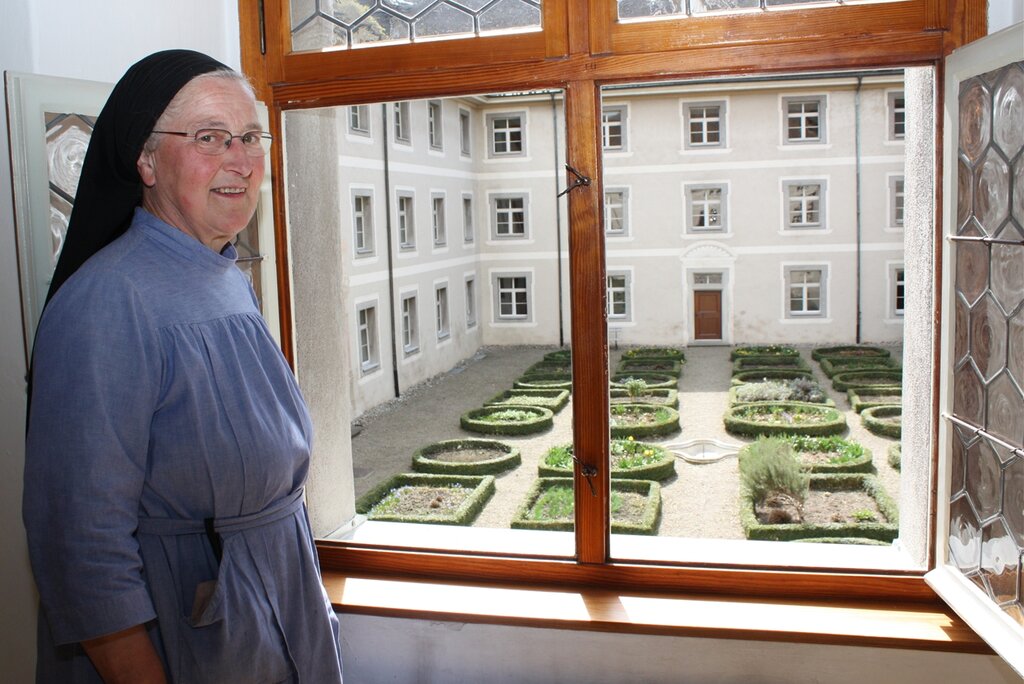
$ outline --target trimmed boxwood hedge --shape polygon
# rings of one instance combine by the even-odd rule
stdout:
[[[841,372],[832,377],[832,383],[835,391],[844,392],[850,389],[861,389],[876,386],[888,386],[902,384],[902,370],[875,370],[862,370]]]
[[[852,409],[857,413],[861,413],[864,409],[876,406],[894,404],[901,400],[903,387],[896,385],[882,386],[848,389],[847,396]]]
[[[519,449],[506,443],[494,440],[470,439],[457,439],[437,442],[423,447],[415,452],[412,459],[412,467],[414,471],[422,473],[471,475],[493,475],[513,469],[521,464],[521,455]],[[488,449],[503,453],[488,460],[460,462],[440,460],[434,457],[438,454],[462,450],[463,449]]]
[[[891,354],[889,350],[882,347],[863,345],[841,345],[839,346],[821,347],[813,349],[811,353],[812,359],[820,362],[821,359],[827,357],[859,357],[872,356],[889,357]]]
[[[723,419],[727,431],[733,434],[750,436],[771,435],[800,435],[823,436],[838,434],[847,429],[846,417],[837,409],[819,404],[800,402],[759,402],[748,404],[741,404],[727,409]],[[746,414],[754,410],[763,409],[767,407],[780,407],[784,409],[816,412],[827,415],[826,422],[800,425],[761,422],[749,419]]]
[[[895,361],[890,357],[868,357],[864,358],[848,357],[824,357],[818,362],[826,377],[832,378],[837,374],[849,371],[870,370],[899,370]]]
[[[361,514],[368,515],[371,520],[394,522],[425,523],[456,525],[468,525],[472,523],[495,492],[495,478],[491,475],[474,476],[413,473],[397,474],[366,493],[356,502],[356,511]],[[471,494],[455,511],[426,515],[399,515],[381,514],[369,515],[370,510],[393,490],[405,486],[438,487],[448,487],[456,485],[473,490]]]
[[[642,396],[632,399],[629,396],[628,390],[613,386],[610,390],[610,398],[612,403],[648,403],[656,405],[663,405],[678,409],[679,405],[678,393],[678,389],[668,389],[664,388],[652,389],[648,388]]]
[[[673,433],[680,429],[679,420],[679,412],[671,407],[649,404],[636,403],[630,404],[612,404],[611,409],[611,420],[610,433],[612,438],[626,438],[631,437],[638,438],[665,435]],[[620,411],[619,415],[626,413],[653,413],[662,415],[661,419],[651,424],[637,425],[615,425],[616,410]]]
[[[887,454],[887,461],[891,467],[892,467],[896,470],[901,470],[901,443],[899,442],[889,446]]]
[[[649,464],[632,468],[611,467],[610,472],[611,479],[625,479],[662,481],[668,479],[676,474],[675,466],[676,456],[660,445],[641,442],[631,442],[636,448],[653,450],[658,459]],[[550,448],[538,465],[538,473],[540,477],[572,477],[573,467],[571,462],[567,467],[559,467],[546,463],[547,458]],[[568,448],[571,454],[572,443],[557,445],[551,448]]]
[[[735,361],[740,358],[759,357],[799,357],[800,353],[796,348],[786,345],[749,345],[734,348],[730,354],[730,359]]]
[[[886,493],[878,479],[871,474],[818,474],[810,476],[810,489],[818,491],[851,491],[862,490],[874,499],[887,522],[857,523],[795,524],[766,524],[758,522],[754,510],[754,503],[745,489],[741,494],[740,515],[742,527],[747,538],[753,540],[782,541],[809,540],[829,540],[862,538],[891,543],[898,535],[898,507],[891,497]]]
[[[537,375],[523,376],[513,383],[514,389],[562,389],[571,391],[572,386],[571,375],[567,374],[552,374],[548,375]]]
[[[683,351],[679,349],[667,347],[638,347],[623,352],[621,359],[673,359],[681,362],[685,361],[685,355]]]
[[[651,373],[672,375],[678,378],[682,373],[682,362],[673,359],[640,358],[636,359],[623,359],[617,366],[615,372],[619,374],[642,373]]]
[[[514,406],[531,405],[547,408],[557,415],[568,403],[570,394],[569,390],[561,389],[511,389],[499,394],[485,402],[485,406],[497,405]]]
[[[543,357],[544,361],[566,363],[571,361],[571,349],[566,348],[547,353]]]
[[[471,410],[463,414],[460,418],[460,426],[466,430],[483,434],[510,435],[520,435],[537,433],[550,428],[553,423],[553,412],[547,408],[532,406],[518,406],[514,407],[498,406],[487,406]],[[522,411],[533,415],[530,419],[521,421],[496,423],[482,420],[482,418],[500,411],[510,410]]]
[[[656,533],[661,516],[661,489],[659,484],[653,481],[616,479],[611,481],[610,488],[612,492],[631,492],[645,495],[648,500],[643,521],[639,524],[617,521],[613,514],[611,520],[611,532],[618,534],[635,534],[652,535]],[[531,487],[511,522],[512,529],[523,529],[557,531],[572,531],[574,527],[574,520],[532,520],[529,516],[530,512],[540,496],[549,488],[557,486],[573,486],[573,478],[539,478]]]
[[[663,373],[636,372],[622,373],[616,372],[611,377],[611,387],[614,388],[624,389],[626,381],[632,378],[643,379],[647,384],[648,389],[677,389],[679,381],[678,377]]]
[[[523,376],[534,376],[563,375],[571,377],[571,361],[549,361],[545,360],[533,364],[523,371]]]
[[[808,364],[799,356],[757,356],[753,357],[741,357],[734,360],[732,368],[734,374],[739,372],[765,370],[810,370]]]
[[[902,405],[890,404],[868,408],[861,412],[861,420],[865,428],[876,435],[896,439],[901,439],[901,428],[902,420],[896,425],[885,422],[879,419],[902,415]]]
[[[813,375],[810,370],[790,369],[765,369],[763,370],[750,370],[737,372],[733,374],[731,384],[736,385],[748,382],[759,382],[765,380],[771,380],[801,378],[813,379]]]

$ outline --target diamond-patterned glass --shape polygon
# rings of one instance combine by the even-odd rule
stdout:
[[[478,36],[497,31],[531,31],[541,28],[542,0],[291,0],[290,8],[292,49],[297,51],[372,45],[378,43],[415,42],[420,39],[435,39],[446,36]]]
[[[959,93],[959,133],[955,265],[953,405],[954,419],[975,429],[957,426],[953,436],[949,540],[949,560],[1011,618],[1024,625],[1024,608],[1021,577],[1024,558],[1024,238],[1024,126],[1024,63],[1015,63],[964,82]]]

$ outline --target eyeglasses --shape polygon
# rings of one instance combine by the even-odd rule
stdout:
[[[243,149],[249,156],[263,156],[269,149],[272,138],[272,134],[252,129],[236,136],[224,129],[207,128],[198,130],[194,133],[178,131],[168,131],[154,130],[153,133],[167,134],[192,138],[198,152],[207,155],[221,155],[230,147],[234,139],[239,139]]]

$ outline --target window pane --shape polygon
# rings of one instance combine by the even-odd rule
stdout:
[[[457,3],[446,0],[349,0],[337,3],[324,3],[313,0],[290,0],[292,49],[296,51],[409,42],[446,37],[482,36],[495,31],[532,31],[540,28],[542,0],[461,0]]]
[[[347,134],[352,108],[285,112],[289,184],[297,194],[290,195],[288,220],[295,229],[291,247],[297,261],[322,258],[330,266],[308,281],[298,272],[294,294],[296,330],[314,329],[303,339],[332,349],[318,357],[317,374],[325,364],[339,363],[344,423],[343,436],[352,456],[353,510],[371,518],[352,533],[407,534],[397,544],[460,547],[451,527],[428,526],[411,533],[385,516],[388,503],[374,511],[372,499],[397,481],[417,487],[427,516],[449,514],[480,485],[481,506],[468,506],[474,515],[458,522],[468,547],[572,556],[572,522],[543,522],[561,506],[573,502],[571,458],[571,367],[566,344],[570,338],[565,200],[556,198],[566,151],[555,149],[552,139],[565,140],[561,94],[545,92],[471,96],[365,105],[371,136],[400,127],[408,142],[389,137],[369,143]],[[307,303],[337,295],[344,318],[335,322],[305,312]],[[542,461],[554,446],[559,456],[543,474],[567,478],[568,491],[539,492]],[[526,498],[543,495],[551,507],[536,520],[513,521]],[[452,491],[429,490],[418,477],[470,477]],[[308,159],[336,160],[337,166],[314,168]],[[499,140],[478,153],[468,141]],[[533,138],[545,141],[526,156],[520,154]],[[303,347],[296,347],[298,375],[303,375]],[[340,125],[323,126],[332,115]],[[337,258],[324,251],[338,245]]]
[[[826,374],[835,368],[811,357],[816,348],[857,345],[858,336],[885,351],[887,369],[901,365],[903,318],[893,315],[894,301],[903,298],[903,232],[890,227],[890,199],[903,175],[902,147],[892,145],[888,130],[888,97],[903,88],[901,72],[862,72],[803,77],[746,78],[604,87],[601,111],[629,111],[629,155],[603,155],[607,317],[609,330],[612,483],[634,471],[660,483],[661,520],[647,535],[620,534],[642,520],[634,491],[612,491],[612,557],[624,559],[690,559],[700,545],[674,543],[675,538],[721,541],[744,562],[760,556],[745,541],[807,537],[843,529],[841,544],[856,544],[857,516],[874,518],[874,530],[886,544],[899,533],[890,501],[900,497],[900,474],[886,458],[896,440],[867,430],[843,387]],[[847,455],[786,443],[794,474],[813,467],[815,487],[832,485],[817,474],[846,469],[831,460],[869,460],[878,486],[890,498],[879,503],[861,491],[854,511],[831,510],[849,494],[809,488],[802,504],[781,512],[782,498],[744,499],[738,451],[755,444],[757,433],[804,421],[802,405],[766,408],[769,400],[806,400],[815,408],[833,402],[839,413],[841,437],[851,441]],[[629,239],[615,235],[619,188],[628,188]],[[766,422],[742,424],[728,413],[742,405]],[[794,522],[782,534],[770,525],[790,515],[805,516],[806,521]],[[803,555],[811,545],[790,543],[775,553]],[[760,354],[736,355],[741,348],[762,347]],[[789,347],[790,358],[762,356]],[[848,189],[857,187],[860,167],[861,205]],[[890,391],[885,401],[900,403],[899,391]],[[824,139],[829,145],[789,144]],[[889,382],[900,385],[898,370]]]

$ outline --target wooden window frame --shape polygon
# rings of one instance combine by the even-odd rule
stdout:
[[[919,0],[791,9],[733,16],[710,16],[618,24],[613,1],[601,0],[545,1],[542,32],[434,43],[426,51],[418,45],[297,53],[290,52],[286,0],[238,0],[243,68],[270,109],[270,131],[281,141],[284,110],[514,90],[558,88],[565,94],[566,155],[576,169],[597,181],[589,189],[568,195],[574,398],[573,426],[576,452],[582,465],[599,467],[593,483],[598,496],[591,496],[589,484],[577,469],[575,554],[572,558],[380,547],[333,541],[317,542],[322,567],[375,576],[406,576],[460,581],[529,582],[548,587],[562,586],[830,600],[840,584],[845,601],[892,600],[933,603],[938,600],[919,572],[768,568],[693,563],[685,564],[614,561],[610,554],[607,462],[608,454],[608,343],[605,316],[605,249],[601,223],[603,198],[600,139],[601,85],[632,81],[721,75],[929,65],[941,70],[943,58],[956,48],[986,34],[986,4],[959,0]],[[275,144],[272,156],[282,348],[290,361],[294,355],[282,148]],[[930,545],[928,566],[934,565],[935,545]]]

